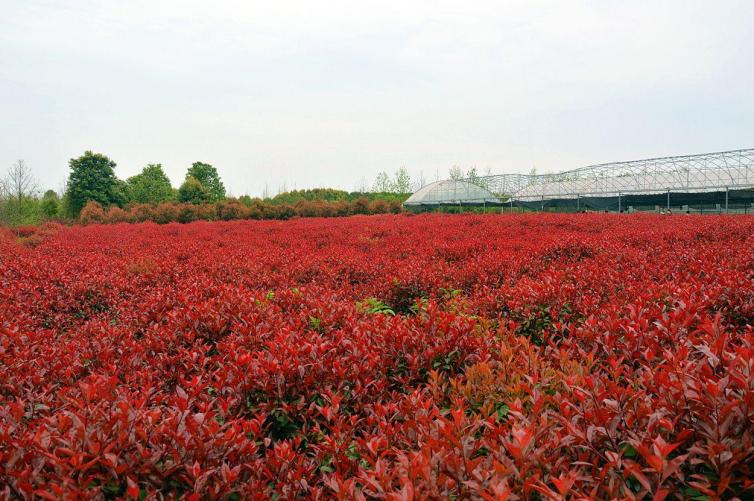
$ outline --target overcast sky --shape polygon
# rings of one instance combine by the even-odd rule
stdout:
[[[379,171],[406,166],[416,178],[421,170],[428,181],[445,175],[452,165],[502,172],[551,171],[609,161],[754,147],[754,2],[748,1],[446,1],[193,1],[0,0],[0,172],[22,157],[45,187],[58,188],[67,175],[69,159],[89,149],[106,154],[117,162],[116,174],[123,179],[137,173],[145,164],[160,161],[176,186],[193,160],[214,163],[232,194],[261,194],[263,188],[330,186],[353,190],[365,179],[369,185]]]

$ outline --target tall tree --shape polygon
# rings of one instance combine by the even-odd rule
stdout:
[[[128,186],[127,182],[116,177],[113,199],[112,203],[120,207],[124,206],[129,202]]]
[[[481,176],[479,174],[476,167],[471,167],[466,174],[466,179],[471,183],[484,188],[488,190],[489,181]]]
[[[393,188],[393,184],[389,176],[386,172],[382,171],[377,176],[373,185],[372,191],[380,193],[386,193],[394,191]]]
[[[208,189],[213,201],[221,200],[225,198],[225,188],[215,167],[209,164],[201,162],[195,162],[188,170],[186,176],[186,181],[190,176],[197,180]]]
[[[143,168],[141,173],[127,179],[127,193],[129,201],[140,203],[147,203],[156,204],[174,199],[174,192],[169,179],[164,172],[161,164],[149,164]]]
[[[35,195],[38,189],[37,182],[32,172],[23,159],[18,159],[9,169],[7,175],[3,183],[6,192],[20,204],[24,198],[31,197]]]
[[[463,179],[464,175],[462,170],[459,166],[455,165],[449,169],[449,178],[452,180],[458,180]]]
[[[44,194],[42,198],[40,206],[42,214],[44,218],[49,219],[57,216],[59,211],[59,207],[60,201],[57,193],[53,190],[47,190]]]
[[[82,156],[68,161],[71,171],[68,180],[67,205],[70,217],[77,217],[86,203],[91,200],[96,201],[105,207],[119,202],[118,183],[114,171],[116,163],[103,154],[86,151]]]
[[[411,193],[411,178],[409,173],[405,166],[401,166],[395,173],[393,184],[393,191],[402,194]]]
[[[213,195],[208,188],[197,179],[192,176],[188,176],[184,182],[180,187],[178,191],[178,201],[185,203],[199,204],[211,202],[213,201]]]

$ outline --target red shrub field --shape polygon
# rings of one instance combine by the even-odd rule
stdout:
[[[26,229],[21,237],[7,232],[0,236],[0,497],[10,498],[369,499],[677,499],[753,498],[754,488],[754,217],[635,215],[434,215],[360,216],[338,219],[122,224]]]

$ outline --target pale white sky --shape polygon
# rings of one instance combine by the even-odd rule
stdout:
[[[191,162],[199,160],[215,164],[231,193],[259,195],[267,182],[269,189],[326,186],[355,189],[364,177],[370,185],[379,170],[391,172],[402,165],[432,181],[455,164],[495,172],[551,171],[608,161],[754,147],[754,2],[748,1],[408,1],[193,1],[0,0],[0,171],[23,157],[45,187],[57,188],[66,177],[68,159],[90,149],[107,154],[117,162],[116,174],[123,179],[138,172],[148,162],[161,162],[177,187]]]

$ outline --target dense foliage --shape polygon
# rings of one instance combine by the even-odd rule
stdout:
[[[183,203],[200,204],[208,203],[212,202],[214,197],[209,188],[204,185],[196,178],[192,176],[187,176],[185,180],[178,189],[178,201]]]
[[[52,219],[58,217],[60,210],[60,199],[57,193],[53,190],[47,190],[44,194],[40,202],[40,211],[42,216],[46,219]]]
[[[377,200],[383,200],[387,202],[394,202],[403,203],[410,195],[410,193],[372,192],[349,192],[341,190],[326,188],[316,188],[312,189],[307,189],[287,191],[277,194],[269,200],[274,204],[286,204],[293,205],[301,201],[318,202],[352,202],[364,198],[370,201]]]
[[[400,212],[400,205],[410,194],[401,192],[350,192],[327,188],[319,188],[285,191],[271,198],[260,199],[244,195],[237,198],[225,197],[225,188],[215,166],[195,161],[187,171],[185,180],[176,191],[160,164],[148,164],[138,174],[123,181],[115,176],[115,162],[104,155],[87,151],[84,155],[69,162],[71,168],[67,188],[61,198],[54,190],[47,190],[41,199],[32,170],[21,159],[13,165],[4,179],[0,179],[0,225],[13,227],[33,225],[48,221],[65,222],[134,222],[153,221],[161,223],[201,220],[262,219],[286,219],[297,216],[322,217]],[[399,169],[395,177],[405,180],[410,179],[405,169]]]
[[[238,200],[230,199],[213,203],[202,203],[178,196],[182,203],[140,204],[129,204],[125,210],[113,205],[107,211],[97,202],[89,202],[81,212],[79,222],[83,224],[96,223],[142,222],[151,221],[163,224],[173,222],[186,223],[201,220],[209,221],[218,220],[261,219],[289,219],[295,217],[338,217],[361,214],[372,214],[400,213],[402,208],[399,202],[388,202],[379,199],[371,201],[363,197],[352,201],[327,202],[323,201],[308,201],[302,200],[292,205],[274,203],[259,199],[242,198]]]
[[[104,155],[87,151],[82,156],[69,161],[70,171],[67,187],[68,215],[76,218],[88,201],[95,201],[105,206],[118,205],[124,203],[122,190],[119,186],[114,171],[116,163]]]
[[[146,203],[155,204],[172,200],[176,197],[170,181],[163,169],[161,164],[149,164],[144,167],[140,173],[127,179],[127,202],[146,204]]]
[[[0,226],[18,226],[33,225],[40,222],[44,216],[45,201],[31,196],[24,197],[20,200],[12,197],[6,198],[0,196]]]
[[[199,182],[207,191],[210,197],[209,201],[218,201],[225,198],[225,188],[215,167],[209,164],[201,162],[194,162],[187,172],[186,177],[186,181],[192,178]]]
[[[751,497],[754,477],[754,218],[580,214],[507,216],[387,216],[299,220],[26,228],[20,240],[8,234],[0,243],[0,496],[32,498],[173,496],[243,498],[435,499],[690,498]]]

